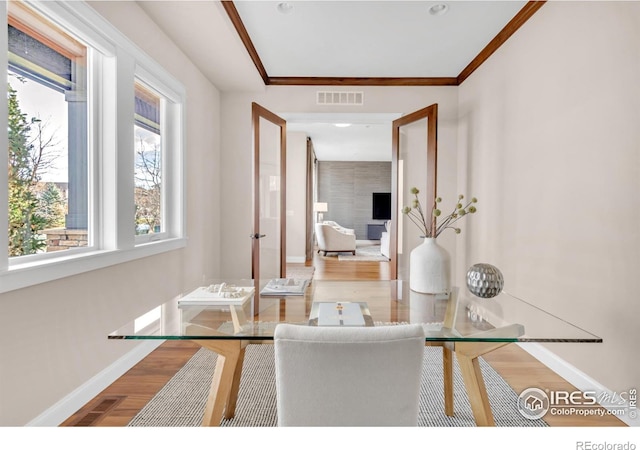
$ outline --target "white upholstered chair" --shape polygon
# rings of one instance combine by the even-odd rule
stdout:
[[[316,223],[315,227],[316,237],[318,245],[318,253],[323,250],[326,256],[327,252],[352,252],[355,256],[356,248],[356,236],[352,233],[343,232],[333,226],[322,223]]]
[[[390,259],[390,230],[389,230],[391,222],[390,220],[387,220],[384,225],[385,225],[385,231],[381,233],[380,246],[381,244],[381,254],[386,257]]]
[[[420,383],[422,368],[425,336],[422,326],[418,324],[374,327],[319,327],[285,324],[278,324],[274,334],[276,377],[278,426],[417,426]]]
[[[322,223],[326,225],[329,225],[342,232],[342,233],[351,234],[355,234],[355,230],[350,228],[342,227],[341,225],[334,221],[323,221]]]

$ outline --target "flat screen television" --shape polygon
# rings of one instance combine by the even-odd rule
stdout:
[[[391,220],[391,193],[373,193],[372,196],[373,201],[372,206],[372,218],[380,220]]]

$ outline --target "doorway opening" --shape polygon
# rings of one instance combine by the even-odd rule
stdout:
[[[386,228],[391,217],[391,205],[385,202],[397,188],[392,185],[392,122],[402,115],[398,113],[279,113],[287,122],[287,176],[290,187],[287,191],[287,272],[293,272],[302,266],[316,268],[315,278],[361,278],[368,273],[377,272],[379,279],[390,279],[389,232]],[[353,246],[350,242],[334,247],[317,227],[324,223],[331,227],[326,233],[334,236],[334,230],[355,235]],[[312,152],[313,165],[309,166],[306,152]],[[312,177],[311,184],[303,184],[308,177]],[[325,253],[321,247],[325,245],[330,249]],[[318,236],[323,244],[319,247]]]

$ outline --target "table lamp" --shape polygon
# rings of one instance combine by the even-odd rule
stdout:
[[[314,209],[318,214],[318,218],[317,222],[320,223],[323,221],[323,213],[328,211],[328,204],[325,202],[316,202],[314,205]]]

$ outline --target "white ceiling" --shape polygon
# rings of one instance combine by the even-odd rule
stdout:
[[[456,77],[516,14],[527,3],[523,1],[322,1],[247,1],[234,3],[269,77]],[[438,4],[446,5],[448,11],[441,15],[432,15],[429,8]],[[284,14],[278,6],[284,2],[291,6]]]
[[[399,114],[343,114],[333,113],[291,114],[283,113],[282,117],[287,121],[287,130],[304,132],[312,138],[317,159],[327,161],[391,161],[391,122],[400,116]],[[350,125],[346,128],[335,125]]]
[[[455,78],[525,5],[527,1],[365,1],[309,0],[285,2],[292,6],[288,13],[279,12],[278,5],[284,2],[236,0],[234,4],[269,77],[451,77]],[[137,2],[220,91],[264,91],[264,81],[219,0],[182,1],[160,0],[143,0]],[[392,117],[377,115],[328,116],[283,114],[288,121],[288,130],[305,131],[312,139],[319,160],[390,160]],[[443,4],[449,7],[445,15],[431,15],[428,9],[436,4]],[[349,128],[338,128],[331,124],[340,122],[353,123]]]
[[[223,91],[264,91],[264,84],[244,46],[221,4],[218,0],[138,0],[137,3],[217,88]]]

